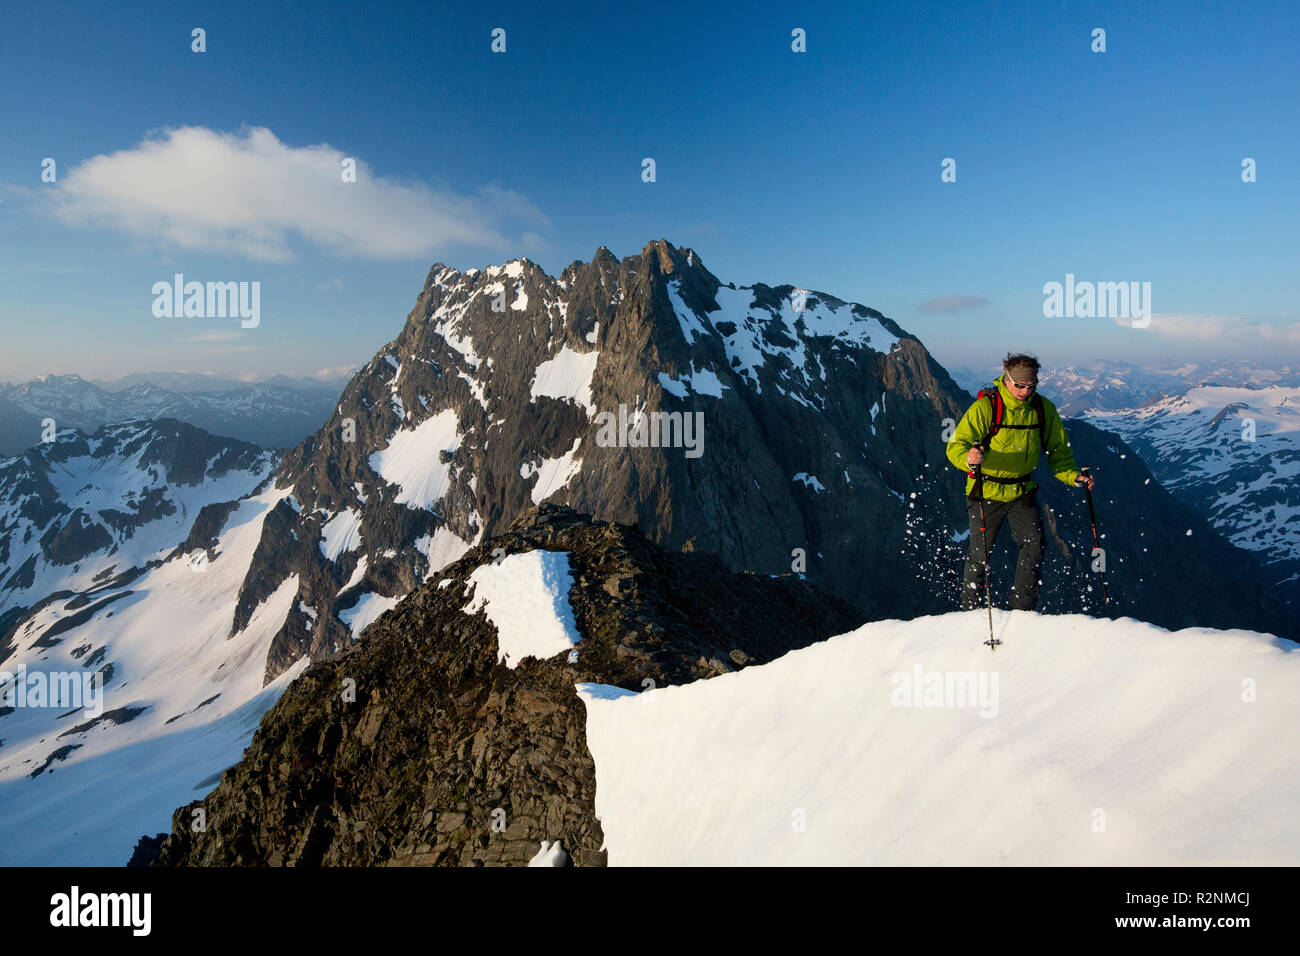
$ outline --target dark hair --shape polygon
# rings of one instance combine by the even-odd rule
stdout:
[[[1037,372],[1040,368],[1039,360],[1031,354],[1027,353],[1009,353],[1006,356],[1003,363],[1003,368],[1008,371],[1018,368],[1029,368]]]

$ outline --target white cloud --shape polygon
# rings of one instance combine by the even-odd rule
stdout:
[[[341,182],[341,163],[349,155],[325,144],[295,148],[282,142],[268,128],[252,127],[233,134],[189,125],[147,138],[131,149],[93,157],[68,171],[54,191],[54,213],[71,226],[106,226],[154,245],[280,262],[292,257],[291,239],[295,236],[342,256],[387,259],[431,259],[439,248],[455,243],[509,250],[520,243],[500,231],[512,220],[548,225],[549,219],[521,194],[489,184],[470,197],[418,183],[378,177],[358,158],[356,183]]]
[[[1300,322],[1276,324],[1253,321],[1238,315],[1203,313],[1157,313],[1152,316],[1150,330],[1163,338],[1188,342],[1218,342],[1227,345],[1273,345],[1293,347],[1300,346]],[[1116,317],[1116,324],[1127,327],[1132,325],[1132,319]]]

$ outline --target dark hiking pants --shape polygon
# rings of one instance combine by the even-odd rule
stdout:
[[[990,553],[994,550],[997,535],[1004,521],[1009,525],[1012,537],[1019,549],[1019,553],[1010,607],[1017,610],[1033,610],[1038,599],[1040,574],[1043,556],[1043,530],[1034,490],[1010,502],[984,500],[985,533]],[[970,531],[969,550],[964,572],[961,605],[963,609],[977,608],[984,603],[984,573],[987,557],[984,553],[979,500],[969,500]]]

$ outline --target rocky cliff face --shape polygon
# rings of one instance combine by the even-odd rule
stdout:
[[[590,263],[574,262],[556,279],[525,259],[466,273],[435,264],[400,334],[349,382],[330,421],[285,457],[276,482],[294,490],[271,517],[243,587],[232,631],[282,582],[298,575],[300,604],[324,613],[292,612],[276,637],[267,667],[268,680],[305,654],[317,659],[347,645],[366,624],[443,566],[538,502],[553,500],[600,518],[636,525],[656,544],[712,552],[732,569],[804,574],[874,617],[907,617],[953,608],[966,527],[961,475],[943,458],[945,428],[971,401],[915,338],[873,309],[791,286],[732,287],[713,276],[695,254],[660,240],[619,261],[603,246]],[[1173,627],[1194,623],[1285,632],[1290,626],[1276,599],[1251,576],[1255,566],[1160,488],[1123,442],[1081,424],[1070,425],[1078,459],[1098,468],[1113,612]],[[1049,544],[1041,611],[1100,610],[1099,589],[1089,568],[1092,543],[1080,494],[1043,478]],[[1241,594],[1228,600],[1216,583],[1227,566]]]
[[[594,813],[595,771],[585,738],[585,711],[574,684],[593,681],[636,690],[683,683],[770,661],[790,650],[851,629],[862,621],[858,611],[792,575],[776,579],[729,571],[710,556],[664,550],[627,526],[599,522],[563,507],[545,505],[527,510],[506,532],[477,546],[365,630],[364,640],[306,670],[265,717],[244,757],[207,797],[175,812],[173,832],[160,844],[142,840],[136,863],[155,858],[167,865],[443,865],[524,864],[537,854],[542,841],[559,841],[577,865],[601,865],[602,835]],[[536,549],[566,552],[574,583],[567,596],[581,638],[572,651],[541,660],[526,656],[514,669],[498,662],[498,629],[480,612],[468,613],[471,574],[482,565]]]

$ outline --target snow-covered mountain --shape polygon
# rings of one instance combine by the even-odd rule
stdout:
[[[1157,479],[1176,496],[1207,517],[1221,533],[1239,547],[1259,555],[1271,580],[1294,608],[1300,608],[1300,387],[1271,386],[1262,388],[1199,386],[1178,395],[1135,409],[1089,412],[1086,419],[1121,436],[1146,459]]]
[[[148,372],[146,373],[133,373],[114,380],[104,380],[90,379],[91,384],[110,392],[119,392],[140,384],[147,384],[173,392],[218,391],[235,391],[246,387],[251,383],[198,373],[176,372]]]
[[[164,420],[104,426],[89,436],[70,429],[0,465],[0,667],[6,674],[0,707],[0,831],[51,840],[38,854],[0,847],[0,863],[116,862],[120,847],[101,844],[96,819],[120,827],[135,819],[141,824],[168,802],[183,801],[194,785],[237,758],[259,718],[296,671],[263,690],[267,641],[288,607],[275,608],[232,637],[229,629],[234,602],[267,509],[285,493],[257,492],[279,463],[276,453],[245,443],[215,437],[182,422]],[[70,677],[97,683],[98,708],[87,708],[83,698],[52,708],[53,683]],[[39,680],[45,707],[19,697],[13,676]]]
[[[72,428],[90,432],[103,425],[145,419],[169,418],[183,421],[217,435],[227,436],[273,448],[289,448],[315,430],[334,408],[338,388],[329,384],[283,378],[258,384],[228,383],[195,375],[130,376],[106,388],[75,375],[49,375],[20,384],[0,384],[0,397],[29,415],[25,433],[14,427],[6,446],[0,446],[0,454],[17,454],[41,440],[40,420],[53,419],[59,430]],[[190,391],[180,391],[155,384],[154,379],[194,388]],[[0,406],[0,422],[4,422],[4,409]]]
[[[93,384],[111,392],[119,392],[143,383],[152,385],[173,392],[228,392],[248,389],[250,382],[224,378],[208,374],[184,372],[155,372],[133,373],[111,381],[91,380]],[[312,391],[326,390],[336,394],[350,376],[335,377],[332,372],[330,378],[296,377],[280,374],[269,377],[258,384]]]
[[[89,436],[73,429],[58,433],[55,441],[35,445],[20,457],[0,461],[0,625],[10,618],[6,610],[34,605],[56,592],[87,592],[167,556],[189,534],[204,507],[241,498],[265,481],[279,462],[276,453],[246,443],[215,437],[181,422],[164,420],[104,426]],[[0,651],[4,650],[6,634],[0,626]]]
[[[660,240],[619,261],[605,248],[554,278],[526,259],[463,273],[435,263],[400,333],[352,377],[317,431],[286,454],[265,486],[250,463],[245,487],[201,501],[189,530],[171,529],[173,549],[140,571],[42,601],[35,585],[4,623],[5,667],[97,668],[107,674],[111,717],[63,735],[59,712],[0,717],[0,821],[6,831],[30,824],[44,804],[73,811],[99,781],[113,774],[146,774],[132,800],[100,811],[95,839],[158,831],[165,808],[149,800],[211,785],[274,692],[309,663],[356,651],[367,624],[409,611],[407,597],[457,559],[474,555],[539,503],[562,503],[599,520],[634,526],[666,552],[712,554],[699,587],[726,567],[755,582],[792,573],[827,590],[807,607],[842,601],[858,620],[913,617],[954,607],[967,523],[961,475],[944,457],[946,423],[961,417],[967,398],[916,338],[873,309],[791,286],[735,287],[712,276],[695,253]],[[1211,625],[1290,634],[1296,624],[1249,559],[1163,489],[1123,440],[1083,422],[1069,425],[1076,456],[1100,469],[1098,504],[1113,604],[1104,611],[1170,626]],[[1041,611],[1101,610],[1085,508],[1078,492],[1041,477],[1047,547]],[[656,623],[630,618],[624,640],[649,642],[625,660],[644,669],[657,651],[687,640],[671,614]],[[635,594],[653,579],[628,572],[596,582],[607,597]],[[76,505],[79,484],[67,488],[69,515],[107,510],[95,495]],[[687,672],[699,677],[727,657],[701,656],[695,636]],[[1000,598],[1010,581],[1008,548],[993,567]],[[56,845],[61,859],[82,859],[71,836]],[[784,650],[815,637],[786,628]],[[196,752],[211,760],[199,779]]]
[[[138,833],[158,830],[173,807],[214,786],[223,769],[239,759],[262,715],[302,668],[288,668],[269,686],[263,680],[269,641],[293,602],[295,585],[288,581],[233,635],[230,626],[234,601],[268,513],[286,492],[267,489],[221,511],[224,528],[208,549],[188,548],[129,580],[92,594],[47,601],[12,631],[0,669],[30,682],[35,675],[52,687],[55,675],[98,675],[97,706],[22,706],[15,689],[0,706],[0,831],[7,835],[0,853],[1,865],[123,864]]]
[[[1082,416],[1091,411],[1110,411],[1135,408],[1153,400],[1180,395],[1197,386],[1259,387],[1265,385],[1300,388],[1300,369],[1287,365],[1269,366],[1262,363],[1241,360],[1232,362],[1143,365],[1120,361],[1099,361],[1060,367],[1044,366],[1040,375],[1044,394],[1054,401],[1063,416]],[[948,367],[957,383],[973,394],[996,378],[1001,368],[974,369],[967,367]]]

